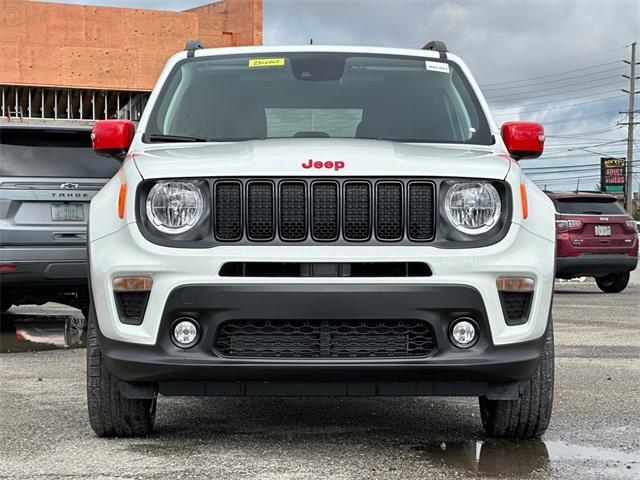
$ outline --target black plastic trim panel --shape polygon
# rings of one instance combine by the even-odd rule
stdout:
[[[508,345],[493,345],[485,308],[480,294],[474,287],[444,284],[421,285],[417,284],[248,284],[244,284],[184,285],[173,290],[169,295],[160,322],[156,345],[129,344],[101,337],[100,341],[107,366],[117,379],[129,382],[291,382],[295,383],[338,382],[463,382],[514,383],[530,378],[538,367],[546,335],[532,341]],[[361,359],[348,360],[342,359],[230,359],[217,356],[213,349],[217,328],[224,321],[236,319],[287,319],[294,321],[307,319],[376,319],[390,320],[411,318],[427,322],[433,327],[438,347],[437,353],[425,358]],[[183,316],[194,317],[201,327],[201,340],[190,349],[179,348],[171,341],[170,332],[174,320]],[[476,344],[464,350],[453,345],[448,338],[451,322],[460,317],[470,317],[478,324],[480,336]]]

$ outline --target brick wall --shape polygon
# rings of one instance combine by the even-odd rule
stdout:
[[[0,0],[0,84],[13,85],[49,86],[71,88],[93,88],[115,90],[150,90],[168,57],[183,48],[187,40],[200,37],[208,47],[234,45],[254,45],[262,43],[262,0],[224,0],[183,12],[175,12],[34,2],[25,0]]]

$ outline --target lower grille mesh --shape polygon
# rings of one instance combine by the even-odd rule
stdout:
[[[526,323],[531,299],[533,293],[527,292],[500,292],[500,296],[506,323],[511,326]]]
[[[120,320],[124,323],[138,325],[142,323],[148,300],[150,294],[148,291],[138,292],[115,292],[115,296],[117,304]]]
[[[428,323],[416,320],[231,320],[221,324],[217,330],[214,348],[220,355],[228,357],[265,358],[387,358],[427,356],[435,351],[436,345],[434,332]]]

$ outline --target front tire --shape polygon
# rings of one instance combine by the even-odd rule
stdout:
[[[595,278],[596,283],[601,290],[606,293],[618,293],[622,291],[627,287],[630,277],[630,272],[624,273],[610,274],[603,277],[599,277]]]
[[[155,419],[156,399],[128,399],[123,397],[120,392],[117,380],[111,375],[102,357],[99,339],[96,314],[93,306],[91,304],[88,321],[87,368],[87,399],[90,424],[94,432],[100,437],[136,437],[148,435],[152,430]]]
[[[483,426],[487,434],[495,437],[513,439],[524,439],[537,438],[544,434],[549,424],[552,410],[554,386],[554,343],[552,318],[549,318],[549,325],[541,360],[533,377],[527,381],[524,391],[518,400],[490,400],[485,397],[480,397],[480,409]]]

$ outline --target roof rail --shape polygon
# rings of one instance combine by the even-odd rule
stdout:
[[[204,49],[205,47],[204,43],[200,40],[196,39],[195,39],[187,41],[185,46],[185,50],[189,53],[187,53],[187,57],[193,57],[196,49]]]
[[[425,50],[439,51],[441,58],[446,59],[446,54],[448,51],[446,44],[442,41],[436,40],[432,40],[434,41],[430,41],[421,48]]]

